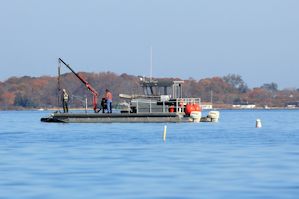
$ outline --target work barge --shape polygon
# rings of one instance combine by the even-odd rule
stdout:
[[[187,98],[182,96],[183,85],[184,81],[178,80],[155,80],[151,78],[140,77],[139,82],[143,91],[143,95],[133,94],[135,95],[123,94],[119,94],[119,97],[124,101],[118,105],[120,105],[120,110],[109,113],[103,113],[106,107],[104,99],[102,99],[101,106],[99,107],[97,102],[98,94],[92,86],[59,57],[59,64],[58,85],[59,85],[60,68],[62,63],[63,64],[72,71],[77,78],[85,85],[88,90],[90,90],[93,96],[93,108],[94,112],[92,113],[86,111],[81,113],[62,113],[58,111],[53,113],[48,116],[41,118],[41,122],[68,123],[169,123],[192,122],[218,122],[219,118],[219,111],[210,111],[207,116],[202,116],[201,103],[201,98]],[[62,90],[58,86],[58,91]]]

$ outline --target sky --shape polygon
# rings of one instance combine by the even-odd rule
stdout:
[[[204,78],[232,74],[240,74],[249,87],[258,87],[265,83],[276,82],[280,88],[299,88],[299,0],[183,0],[49,0],[0,0],[0,81],[4,81],[12,76],[39,76],[46,75],[55,76],[57,72],[57,61],[60,56],[77,71],[96,72],[112,71],[118,74],[125,73],[136,75],[150,76],[151,61],[150,50],[152,47],[152,76],[157,77],[178,77],[184,79],[193,78],[197,80]],[[62,72],[70,72],[66,69]]]

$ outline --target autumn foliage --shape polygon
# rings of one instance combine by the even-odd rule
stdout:
[[[223,104],[230,105],[236,103],[253,103],[259,106],[268,106],[283,107],[288,103],[299,101],[299,89],[288,89],[278,90],[277,84],[273,83],[264,84],[260,87],[250,89],[239,75],[230,74],[223,77],[215,77],[196,80],[191,78],[185,81],[183,88],[183,95],[187,97],[200,97],[202,101],[209,102],[211,101],[216,104]],[[57,77],[41,76],[43,77],[33,77],[26,76],[22,77],[12,77],[3,82],[0,82],[0,109],[11,109],[32,107],[36,108],[40,107],[47,108],[61,106],[58,89]],[[111,72],[92,73],[80,72],[80,76],[84,77],[99,93],[99,100],[103,95],[106,88],[113,92],[114,100],[114,105],[121,101],[118,96],[120,93],[129,94],[141,94],[142,91],[139,85],[139,77],[126,74],[119,75]],[[80,81],[71,73],[64,73],[60,79],[60,86],[68,91],[71,97],[70,106],[75,107],[83,107],[86,97],[90,106],[92,102],[92,95]],[[159,78],[162,79],[171,79],[169,78]]]

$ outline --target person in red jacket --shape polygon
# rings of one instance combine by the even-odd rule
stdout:
[[[107,107],[107,113],[112,113],[112,97],[113,99],[112,94],[107,88],[106,90],[105,96]]]

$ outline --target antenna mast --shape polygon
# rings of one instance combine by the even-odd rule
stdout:
[[[152,55],[152,46],[150,46],[150,81],[152,81],[152,72],[153,68],[152,63],[153,65],[152,60],[153,56]]]

